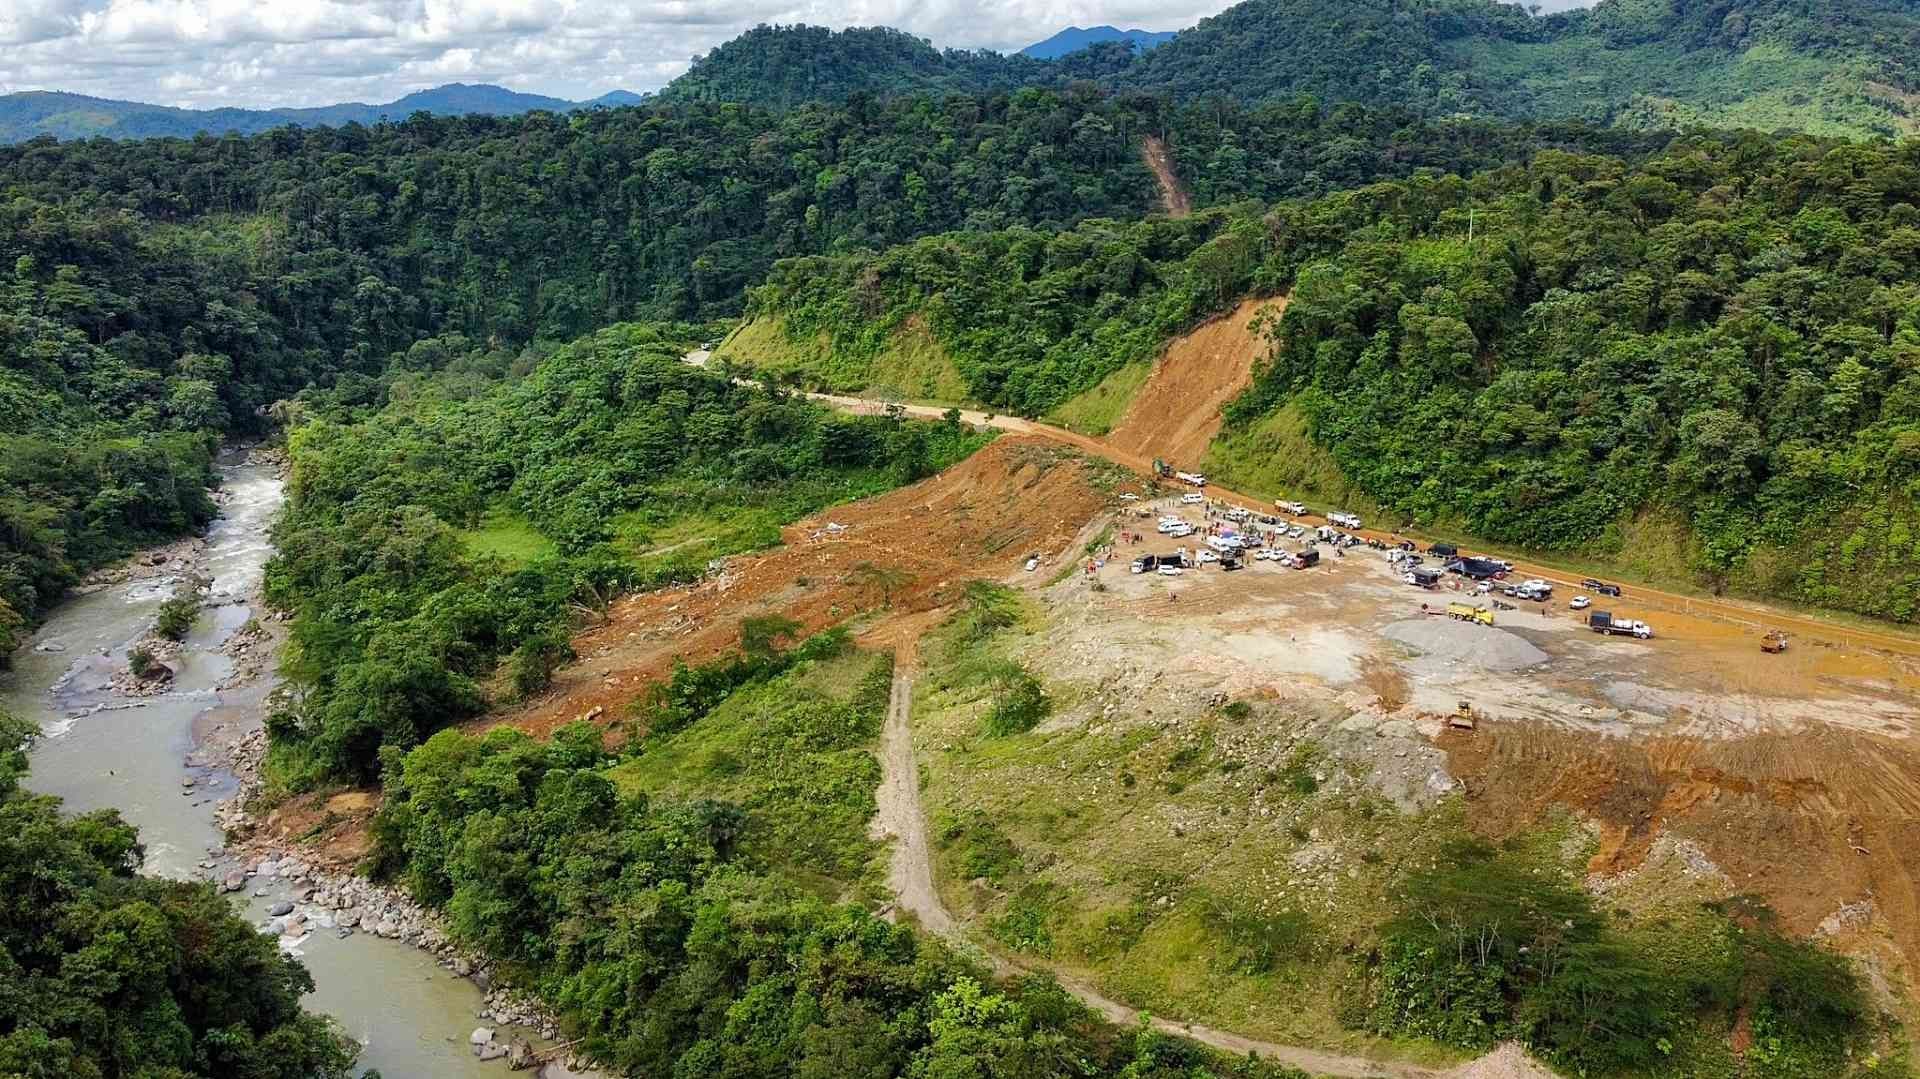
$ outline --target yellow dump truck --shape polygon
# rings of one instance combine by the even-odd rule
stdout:
[[[1477,622],[1484,625],[1490,626],[1494,625],[1494,614],[1492,610],[1465,603],[1454,602],[1447,605],[1447,615],[1456,620]]]

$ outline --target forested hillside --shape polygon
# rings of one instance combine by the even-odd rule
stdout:
[[[1536,17],[1521,5],[1488,0],[1246,0],[1137,56],[1126,42],[1109,42],[1047,62],[977,53],[942,52],[907,35],[885,30],[829,31],[811,27],[761,27],[716,50],[665,91],[672,96],[784,106],[807,100],[839,100],[852,91],[883,94],[986,90],[1090,80],[1108,90],[1150,92],[1189,102],[1215,96],[1249,105],[1307,94],[1322,101],[1411,110],[1423,116],[1561,120],[1649,129],[1699,125],[1879,136],[1920,130],[1913,101],[1920,88],[1920,12],[1900,0],[1843,0],[1815,5],[1784,0],[1719,0],[1709,3],[1602,0],[1592,8]]]
[[[1209,472],[1259,489],[1305,454],[1328,454],[1348,484],[1400,518],[1537,549],[1586,551],[1647,572],[1910,621],[1920,614],[1920,575],[1913,572],[1920,435],[1920,148],[1740,137],[1687,139],[1642,163],[1555,151],[1469,179],[1421,177],[1273,207],[1224,209],[1180,223],[1090,224],[1070,233],[953,234],[866,259],[782,264],[752,306],[797,338],[826,335],[837,363],[856,363],[908,317],[922,316],[982,402],[1036,413],[1052,407],[1246,292],[1291,292],[1274,360],[1235,406]]]
[[[837,31],[817,26],[760,26],[715,48],[661,92],[669,100],[747,103],[783,109],[806,102],[842,102],[855,93],[885,97],[916,94],[978,94],[1052,83],[1053,67],[1040,59],[981,51],[942,50],[908,33],[885,27],[858,27]]]

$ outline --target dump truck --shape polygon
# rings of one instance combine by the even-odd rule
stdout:
[[[1476,622],[1488,626],[1494,625],[1494,615],[1493,611],[1470,604],[1456,602],[1447,604],[1446,613],[1455,620]]]
[[[1608,635],[1630,635],[1642,640],[1651,639],[1654,635],[1652,628],[1647,623],[1637,620],[1614,617],[1609,611],[1592,611],[1589,616],[1588,623],[1593,632]]]
[[[1780,631],[1774,630],[1766,633],[1763,637],[1761,643],[1761,650],[1768,654],[1779,654],[1787,650],[1788,644],[1786,635]]]

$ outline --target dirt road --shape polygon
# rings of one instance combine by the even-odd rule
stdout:
[[[894,841],[888,881],[898,908],[912,913],[922,927],[950,941],[976,946],[941,900],[935,887],[911,731],[912,671],[901,668],[895,675],[879,753],[883,772],[871,834]],[[1263,1041],[1154,1016],[1153,1027],[1170,1035],[1188,1038],[1232,1055],[1253,1054],[1316,1074],[1361,1079],[1437,1079],[1444,1074],[1418,1065],[1376,1061]],[[1032,960],[1009,957],[990,950],[986,953],[998,973],[1050,972],[1074,997],[1118,1026],[1130,1028],[1139,1022],[1141,1012],[1102,994],[1088,982],[1072,974]]]
[[[1754,627],[1756,651],[1761,628],[1919,657],[1920,638],[1845,625],[1763,604],[1690,596],[1636,585],[1627,599],[1634,606],[1652,607]],[[1059,441],[1151,476],[1151,460],[1111,445],[1108,441],[1042,423],[973,411],[962,411],[962,422]],[[1514,559],[1516,576],[1541,578],[1566,589],[1579,590],[1579,579],[1566,571]],[[1211,485],[1205,490],[1210,498],[1261,513],[1273,512],[1270,501]],[[887,406],[868,399],[811,393],[810,397],[846,411],[878,414]],[[922,418],[939,418],[947,411],[936,406],[902,406],[906,415]],[[1363,529],[1358,535],[1386,540],[1390,533]],[[1297,520],[1309,524],[1325,520],[1311,515]],[[1498,550],[1476,547],[1488,555],[1505,557]],[[1398,538],[1420,538],[1416,532],[1392,534]]]

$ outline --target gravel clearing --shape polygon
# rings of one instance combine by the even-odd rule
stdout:
[[[1446,1073],[1444,1079],[1558,1079],[1555,1073],[1531,1058],[1518,1042],[1506,1042],[1487,1055]]]
[[[1516,670],[1548,662],[1549,655],[1517,635],[1501,630],[1439,616],[1392,622],[1382,631],[1385,636],[1410,647],[1423,655],[1498,671]]]

